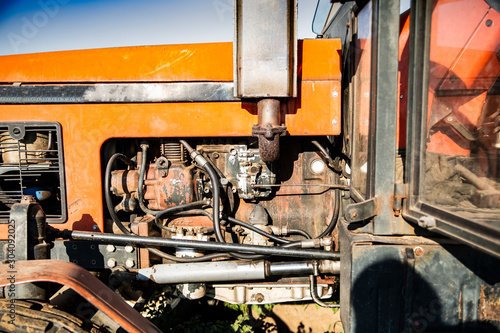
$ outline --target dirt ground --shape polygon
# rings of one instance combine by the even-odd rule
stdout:
[[[340,311],[336,311],[335,314],[333,309],[317,307],[315,304],[302,304],[294,305],[283,304],[275,306],[265,320],[277,326],[277,330],[273,331],[281,333],[283,332],[306,333],[310,332],[314,333],[331,332],[343,332],[342,325],[340,319]]]

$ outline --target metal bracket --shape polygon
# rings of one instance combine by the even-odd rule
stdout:
[[[401,212],[402,208],[402,204],[403,198],[407,198],[407,186],[400,181],[397,181],[394,185],[394,197],[393,208],[395,215],[395,216],[399,216]]]
[[[345,217],[346,221],[350,223],[355,222],[366,220],[377,215],[378,213],[378,202],[380,201],[375,197],[368,200],[358,203],[351,204],[346,207],[345,212]]]

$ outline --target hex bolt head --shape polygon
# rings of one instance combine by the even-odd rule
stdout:
[[[262,303],[265,299],[264,295],[260,294],[262,293],[257,293],[259,294],[256,294],[254,298],[257,303]]]
[[[111,253],[115,251],[116,249],[116,247],[114,245],[110,244],[106,246],[106,248],[107,252]]]
[[[128,253],[132,253],[134,251],[134,247],[130,245],[126,245],[128,246],[125,246],[125,251]]]
[[[135,261],[132,259],[130,258],[126,260],[125,265],[128,268],[133,268],[135,265]]]
[[[107,265],[109,268],[113,268],[116,267],[117,263],[115,259],[114,258],[110,258],[109,260],[108,258]]]

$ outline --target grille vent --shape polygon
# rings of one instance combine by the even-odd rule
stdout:
[[[24,123],[0,123],[0,223],[7,223],[12,205],[19,202],[23,195],[30,195],[36,198],[46,213],[48,222],[61,223],[66,221],[66,203],[64,181],[64,168],[62,148],[61,126],[57,123],[37,123],[28,122]]]

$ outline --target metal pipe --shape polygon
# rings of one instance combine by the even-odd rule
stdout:
[[[281,126],[280,119],[280,101],[276,99],[262,99],[257,103],[258,111],[258,124],[262,126]]]
[[[306,258],[311,259],[339,260],[340,256],[338,252],[333,252],[317,250],[301,249],[278,247],[238,244],[234,244],[174,239],[166,239],[154,237],[121,235],[113,234],[64,230],[61,235],[67,239],[95,241],[104,242],[133,244],[145,246],[184,247],[219,252],[239,252],[261,254],[281,256]]]
[[[278,160],[279,156],[280,144],[279,145],[280,136],[286,132],[286,127],[281,125],[280,112],[280,100],[268,98],[260,100],[257,104],[258,112],[258,124],[253,126],[252,131],[252,135],[258,137],[259,143],[259,151],[262,162],[274,162]]]
[[[261,280],[265,279],[265,265],[264,261],[253,262],[223,261],[214,262],[185,264],[163,264],[139,270],[138,272],[137,279],[142,280],[151,280],[160,284],[187,283],[205,282],[226,281],[238,281]]]
[[[267,276],[280,276],[293,274],[296,275],[309,275],[314,273],[315,262],[311,261],[305,262],[291,262],[269,263],[268,266]],[[340,261],[324,260],[317,262],[318,271],[323,274],[332,274],[336,275],[340,274]]]
[[[239,261],[221,261],[200,263],[178,264],[161,264],[138,270],[137,279],[145,281],[150,280],[159,284],[197,283],[208,282],[217,282],[240,281],[263,280],[271,276],[306,276],[315,273],[339,274],[340,270],[340,262],[327,260],[318,262],[314,261],[300,262],[286,262],[274,263],[262,261],[247,262]]]

